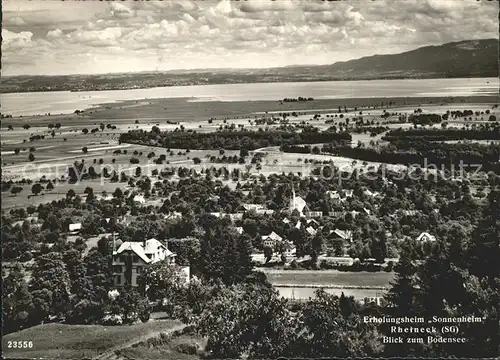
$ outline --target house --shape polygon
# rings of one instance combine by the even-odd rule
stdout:
[[[349,212],[354,219],[355,219],[360,212],[354,210],[350,212]]]
[[[145,204],[146,200],[145,200],[144,196],[140,195],[135,195],[133,199],[133,201],[138,203],[141,204]]]
[[[275,211],[274,210],[264,209],[255,210],[257,211],[255,212],[259,215],[270,215],[274,214]]]
[[[80,223],[72,223],[70,224],[69,225],[69,231],[71,235],[75,235],[79,233],[81,230],[82,224]]]
[[[345,197],[346,198],[351,198],[353,195],[353,190],[346,190],[344,191]]]
[[[295,196],[295,191],[296,190],[292,189],[292,199],[290,200],[289,211],[292,212],[295,210],[299,211],[300,216],[304,216],[303,212],[307,205],[305,200],[299,196]]]
[[[241,235],[244,232],[243,227],[235,227],[236,232]]]
[[[352,242],[352,231],[348,230],[344,230],[336,229],[335,230],[331,230],[329,233],[329,238],[334,239],[340,239],[344,241],[347,241]]]
[[[323,216],[323,212],[321,211],[308,211],[310,212],[305,212],[306,217],[311,218],[318,218]]]
[[[242,205],[245,210],[245,211],[249,211],[253,210],[255,211],[259,210],[264,209],[264,206],[259,204],[242,204]]]
[[[156,239],[152,238],[143,242],[125,242],[121,244],[117,250],[113,252],[113,267],[114,283],[116,287],[121,287],[128,284],[134,287],[139,285],[137,281],[143,269],[147,266],[158,262],[165,261],[169,264],[175,264],[175,260],[176,254],[171,252],[165,245]],[[189,267],[182,267],[182,272],[187,275],[187,282],[189,279]]]
[[[363,300],[364,305],[374,304],[378,306],[383,306],[384,304],[384,298],[381,296],[377,296],[373,297],[365,297]]]
[[[273,249],[274,249],[277,243],[282,241],[282,237],[277,234],[273,231],[272,233],[268,235],[262,236],[263,244],[265,247],[269,247]]]
[[[330,190],[325,193],[331,198],[329,199],[335,200],[339,200],[340,202],[341,197],[338,191],[332,191]]]
[[[288,224],[290,223],[290,220],[288,218],[284,218],[283,221],[283,223]]]
[[[178,212],[172,212],[170,213],[165,215],[164,218],[166,220],[177,220],[182,218],[182,213]]]
[[[426,232],[422,232],[417,238],[416,240],[420,242],[435,242],[436,240],[435,236],[432,235]]]
[[[317,231],[317,230],[310,226],[306,228],[306,232],[310,235],[312,236],[316,235]]]

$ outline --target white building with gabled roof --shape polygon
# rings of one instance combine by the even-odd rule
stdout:
[[[422,232],[417,238],[416,240],[419,242],[434,242],[436,241],[436,237],[432,235],[427,232]]]
[[[138,278],[145,267],[158,262],[164,261],[174,266],[176,254],[170,251],[163,243],[156,239],[152,238],[142,242],[123,242],[116,251],[113,252],[113,267],[114,283],[116,287],[122,287],[128,284],[133,287],[138,286]],[[189,279],[189,267],[182,267],[182,271],[187,277],[187,282]]]
[[[282,241],[282,237],[277,234],[274,231],[267,235],[262,236],[263,244],[265,247],[269,247],[273,249],[274,249],[277,243]]]
[[[296,209],[303,218],[304,214],[304,209],[305,209],[307,205],[305,200],[299,196],[296,196],[294,188],[292,188],[292,199],[290,200],[289,211],[292,212]]]

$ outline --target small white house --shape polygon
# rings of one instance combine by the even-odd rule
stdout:
[[[69,225],[69,232],[73,234],[80,232],[82,225],[81,223],[72,223],[70,224]]]
[[[436,237],[426,232],[422,232],[417,238],[416,240],[419,242],[434,242],[436,241]]]

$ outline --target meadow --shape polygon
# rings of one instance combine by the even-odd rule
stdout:
[[[150,320],[149,322],[132,325],[114,326],[88,325],[69,325],[52,323],[37,326],[4,336],[2,341],[3,357],[7,359],[22,358],[53,359],[87,359],[96,357],[111,349],[120,347],[136,340],[153,336],[161,332],[171,330],[182,325],[178,320]],[[33,342],[33,348],[17,349],[8,347],[10,342],[27,340]]]

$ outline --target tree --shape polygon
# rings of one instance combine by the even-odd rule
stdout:
[[[83,147],[82,150],[83,153],[87,153],[88,152],[88,148],[87,147]]]
[[[178,266],[169,264],[167,262],[163,261],[144,268],[144,270],[139,277],[138,282],[141,293],[145,294],[150,301],[157,302],[163,302],[164,309],[171,314],[173,314],[174,306],[180,301],[185,283],[184,275]]]
[[[54,186],[52,182],[50,181],[49,181],[46,186],[46,190],[50,191],[54,189]]]
[[[264,246],[263,251],[264,249],[264,255],[266,263],[270,261],[271,261],[273,254],[273,250],[272,248],[268,246]]]
[[[4,334],[20,330],[30,324],[30,315],[34,310],[33,301],[26,282],[24,272],[21,266],[16,263],[13,268],[10,269],[8,276],[2,276],[2,296],[3,302],[2,306],[3,318],[3,326]]]
[[[294,357],[315,358],[346,358],[378,357],[382,352],[383,348],[380,335],[374,325],[363,322],[359,315],[346,310],[345,303],[341,305],[339,297],[327,293],[323,290],[318,290],[314,299],[304,304],[298,315],[302,321],[296,329],[297,339],[289,346],[288,350]]]
[[[32,187],[31,189],[32,193],[36,196],[43,190],[43,186],[39,183],[35,183]]]
[[[15,155],[19,155],[20,151],[20,149],[19,148],[15,148],[14,153]]]
[[[123,198],[123,192],[120,188],[116,188],[112,194],[114,198],[121,199]]]
[[[34,161],[35,159],[35,158],[34,154],[30,152],[28,157],[29,161]]]
[[[287,301],[280,298],[275,290],[267,287],[251,285],[241,285],[230,289],[223,289],[216,295],[205,301],[207,310],[194,318],[194,324],[201,334],[208,338],[206,349],[216,358],[241,358],[244,353],[250,358],[277,358],[287,354],[286,349],[294,340],[298,321],[287,308]]]
[[[72,189],[70,189],[67,191],[66,198],[70,200],[71,199],[75,197],[76,195],[75,191]]]
[[[323,246],[324,241],[322,233],[318,231],[315,236],[313,236],[311,244],[311,260],[314,265],[316,265],[317,259],[320,254],[321,254]]]
[[[11,193],[14,195],[16,195],[20,193],[21,191],[22,193],[23,188],[19,186],[15,186],[11,188]]]
[[[136,289],[127,286],[121,290],[117,297],[111,305],[111,312],[117,315],[123,316],[123,323],[131,323],[140,319],[141,321],[145,322],[149,320],[150,312],[151,310],[148,301],[142,296],[139,293]]]
[[[60,316],[64,315],[69,304],[70,286],[70,282],[69,275],[65,267],[61,253],[52,252],[47,254],[39,256],[36,260],[33,269],[33,274],[37,274],[32,279],[29,286],[34,298],[35,306],[37,302],[44,305],[38,315],[40,320],[45,320],[51,315]]]
[[[418,296],[417,280],[416,276],[417,270],[417,266],[413,264],[408,251],[404,251],[395,267],[396,276],[395,280],[386,296],[387,301],[394,306],[393,309],[395,316],[410,316],[406,314],[415,314],[416,312]]]

